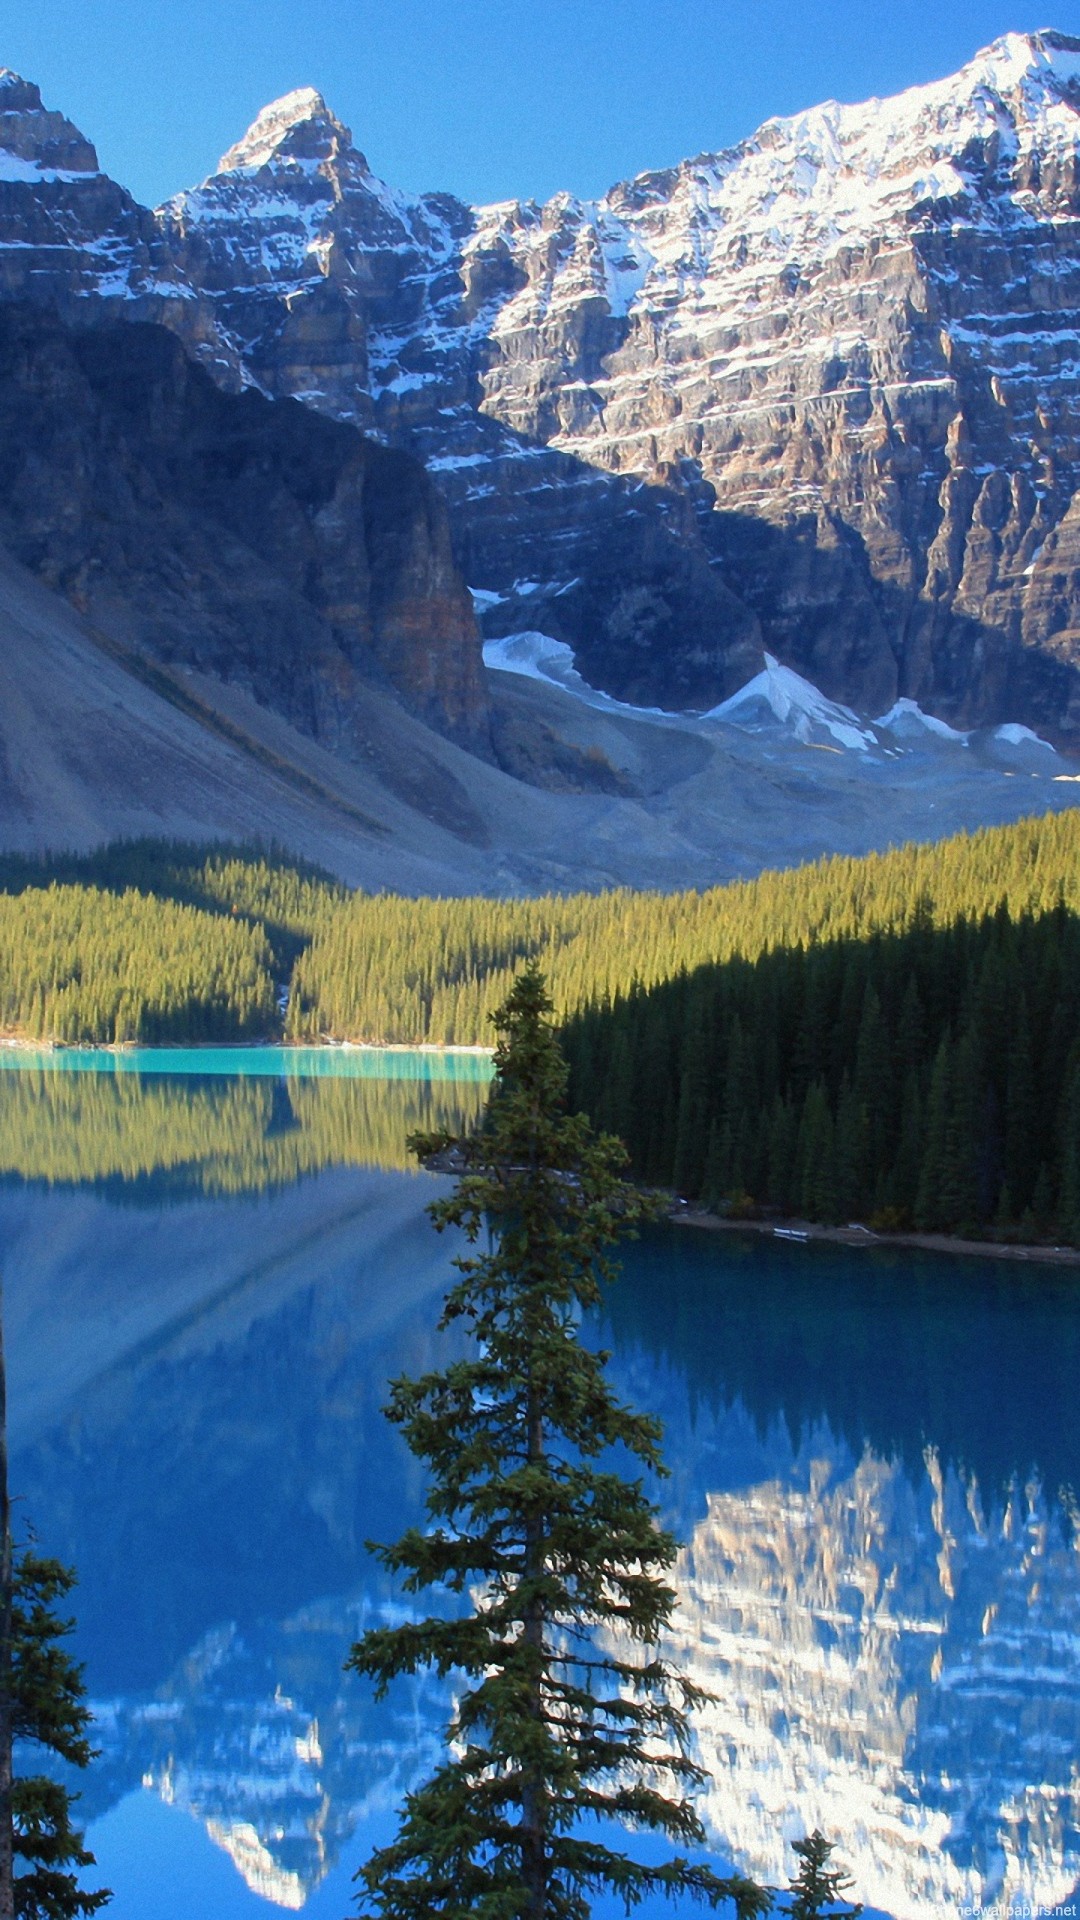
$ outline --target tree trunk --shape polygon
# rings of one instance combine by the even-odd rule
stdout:
[[[542,1775],[525,1774],[522,1791],[522,1875],[527,1891],[527,1913],[530,1920],[545,1920],[547,1906],[546,1783]],[[544,1452],[542,1419],[534,1387],[530,1383],[527,1396],[527,1456],[530,1464],[541,1461]],[[527,1581],[537,1580],[542,1571],[543,1551],[542,1529],[538,1519],[529,1519],[526,1524],[525,1545],[525,1577]],[[538,1653],[542,1652],[544,1621],[539,1600],[529,1599],[524,1609],[523,1638],[526,1646]],[[543,1709],[541,1689],[537,1680],[531,1690],[529,1711],[537,1722],[541,1721]]]
[[[3,1340],[3,1289],[0,1280],[0,1920],[14,1920],[14,1873],[12,1800],[13,1700],[11,1635],[13,1592],[13,1574],[7,1456],[6,1411],[6,1369]]]

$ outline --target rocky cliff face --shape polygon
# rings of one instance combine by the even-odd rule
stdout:
[[[428,458],[450,498],[472,580],[504,596],[488,618],[500,628],[537,624],[574,643],[586,673],[622,697],[704,705],[746,677],[762,643],[834,695],[872,712],[905,695],[961,724],[1016,717],[1075,728],[1080,591],[1077,324],[1080,313],[1080,42],[1047,33],[1006,37],[947,82],[860,107],[827,106],[766,126],[740,147],[618,186],[598,205],[561,195],[544,207],[516,202],[474,212],[442,198],[406,199],[379,183],[316,94],[294,94],[267,111],[204,187],[161,210],[177,269],[215,291],[243,358],[270,389],[366,419]],[[313,364],[313,342],[334,342],[333,373]]]
[[[0,69],[0,299],[47,304],[70,320],[99,319],[103,314],[150,320],[169,326],[208,362],[219,382],[238,388],[246,379],[238,356],[227,347],[211,308],[176,266],[157,218],[100,170],[94,147],[64,115],[44,108],[38,88],[7,69]]]
[[[488,628],[495,634],[538,623],[575,646],[590,677],[625,697],[650,702],[662,685],[669,705],[702,706],[743,684],[762,663],[756,616],[727,591],[702,540],[692,505],[679,491],[600,471],[593,460],[549,446],[542,425],[518,405],[492,402],[487,375],[499,313],[526,279],[501,228],[447,195],[406,196],[382,183],[317,92],[302,89],[267,108],[203,186],[170,202],[159,214],[176,274],[212,301],[225,343],[269,394],[296,396],[319,410],[353,421],[424,458],[450,503],[458,552],[471,582],[489,590]],[[524,358],[523,379],[551,379],[534,367]]]
[[[471,209],[445,195],[404,196],[380,181],[319,94],[303,89],[269,106],[204,184],[148,216],[94,171],[92,149],[11,75],[0,135],[9,148],[0,209],[7,291],[108,302],[167,321],[224,381],[240,378],[366,428],[424,458],[450,505],[456,549],[473,585],[487,590],[485,625],[490,634],[537,628],[573,645],[585,676],[624,700],[708,708],[758,671],[765,649],[859,710],[880,713],[902,696],[962,726],[1019,719],[1075,738],[1080,725],[1080,41],[1047,32],[1004,37],[951,79],[883,102],[823,107],[767,124],[741,146],[619,185],[597,204],[572,198]],[[63,207],[70,252],[57,258],[45,210]]]
[[[0,308],[0,540],[112,637],[139,654],[235,680],[307,731],[348,756],[361,750],[353,735],[354,701],[362,681],[393,687],[420,715],[473,747],[486,747],[489,714],[472,604],[453,561],[445,507],[417,461],[294,404],[276,406],[258,393],[226,394],[191,361],[168,330],[147,324],[70,329],[25,308]]]

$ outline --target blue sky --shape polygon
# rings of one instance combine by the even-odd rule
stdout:
[[[1023,0],[760,0],[167,0],[52,0],[40,7],[0,0],[0,61],[38,82],[48,105],[63,109],[97,144],[102,165],[147,203],[201,179],[266,101],[298,85],[315,84],[347,123],[378,173],[407,189],[444,188],[472,202],[569,190],[592,197],[623,177],[738,140],[771,114],[791,112],[827,97],[856,100],[946,75],[1000,33],[1049,25],[1080,35],[1080,0],[1043,0],[1038,12],[1020,12]]]

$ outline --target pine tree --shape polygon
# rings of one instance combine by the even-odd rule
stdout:
[[[952,1092],[953,1043],[947,1032],[942,1038],[935,1057],[926,1110],[925,1140],[914,1211],[915,1224],[919,1231],[940,1232],[950,1224],[945,1217],[943,1192],[946,1180],[949,1154],[949,1127]]]
[[[912,1067],[908,1072],[904,1084],[900,1116],[900,1126],[896,1157],[885,1187],[886,1203],[894,1212],[896,1219],[907,1226],[912,1220],[917,1199],[922,1153],[922,1114],[917,1071]]]
[[[818,1078],[811,1084],[806,1096],[799,1133],[798,1160],[800,1171],[800,1209],[809,1219],[829,1221],[836,1217],[834,1170],[834,1129],[824,1079]]]
[[[664,1662],[656,1646],[675,1600],[665,1577],[677,1553],[639,1479],[628,1479],[603,1458],[616,1445],[650,1472],[661,1471],[658,1424],[619,1403],[605,1379],[605,1358],[580,1343],[577,1320],[597,1305],[611,1269],[606,1249],[647,1210],[621,1178],[622,1146],[561,1111],[567,1071],[548,1019],[553,1007],[537,969],[523,973],[497,1016],[496,1082],[483,1129],[453,1148],[464,1168],[453,1195],[430,1209],[437,1226],[462,1228],[474,1249],[486,1231],[488,1250],[461,1256],[440,1324],[464,1323],[469,1355],[424,1378],[394,1382],[388,1413],[431,1472],[427,1527],[376,1551],[410,1593],[437,1586],[472,1602],[465,1616],[370,1630],[347,1663],[383,1692],[396,1677],[425,1667],[456,1678],[457,1698],[444,1764],[405,1803],[399,1834],[362,1869],[364,1910],[390,1920],[587,1920],[592,1895],[612,1888],[631,1909],[650,1896],[688,1894],[713,1906],[731,1898],[743,1917],[768,1910],[765,1890],[677,1857],[661,1865],[640,1865],[581,1825],[615,1819],[689,1845],[702,1842],[703,1831],[686,1793],[703,1777],[688,1755],[688,1714],[703,1697]],[[444,1135],[415,1142],[422,1157],[450,1145]]]
[[[851,1881],[842,1870],[830,1867],[828,1863],[834,1846],[816,1829],[813,1834],[793,1845],[800,1860],[800,1870],[790,1886],[791,1900],[779,1910],[790,1916],[790,1920],[856,1920],[862,1911],[862,1904],[849,1905],[843,1896]]]
[[[770,1123],[768,1151],[767,1196],[769,1204],[782,1210],[792,1210],[791,1194],[793,1169],[797,1144],[797,1130],[794,1117],[787,1103],[777,1096],[774,1102]]]
[[[1059,1213],[1063,1233],[1073,1242],[1080,1244],[1080,1063],[1073,1062],[1067,1081],[1062,1103],[1062,1165]]]
[[[58,1643],[73,1624],[58,1617],[53,1608],[74,1586],[74,1574],[60,1563],[25,1549],[14,1562],[10,1649],[15,1740],[34,1743],[72,1765],[84,1768],[94,1756],[85,1734],[91,1718],[84,1701],[81,1669]],[[15,1776],[11,1792],[14,1870],[14,1912],[17,1920],[67,1920],[96,1913],[111,1897],[107,1890],[84,1892],[78,1885],[77,1870],[95,1864],[71,1820],[71,1794],[63,1784],[45,1775]]]
[[[93,1758],[86,1736],[90,1715],[84,1701],[81,1670],[59,1644],[72,1625],[55,1614],[54,1605],[75,1585],[72,1572],[26,1547],[15,1557],[12,1552],[6,1451],[6,1377],[0,1324],[0,1920],[79,1920],[96,1912],[112,1897],[107,1890],[85,1893],[78,1885],[76,1870],[95,1863],[71,1821],[71,1794],[61,1783],[45,1775],[14,1776],[13,1748],[25,1742],[80,1768]]]
[[[1030,1202],[1037,1170],[1036,1143],[1039,1137],[1039,1117],[1035,1088],[1035,1067],[1027,995],[1021,991],[1013,1016],[1007,1080],[1004,1175],[1017,1215],[1022,1214]]]

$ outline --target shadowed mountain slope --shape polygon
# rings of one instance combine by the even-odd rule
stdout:
[[[484,752],[488,748],[488,704],[472,605],[452,559],[445,509],[418,462],[294,404],[275,405],[252,390],[238,396],[220,391],[167,330],[145,324],[74,329],[27,308],[0,307],[0,536],[17,557],[142,656],[192,666],[237,682],[307,732],[350,758],[352,708],[359,684],[382,685],[430,722]]]
[[[1036,773],[999,743],[941,741],[920,726],[901,753],[843,753],[789,737],[587,703],[552,684],[508,673],[491,673],[496,732],[541,756],[544,787],[526,784],[426,727],[389,694],[358,681],[350,710],[355,756],[346,760],[256,700],[248,689],[178,664],[160,665],[83,616],[0,549],[0,846],[23,851],[92,847],[115,837],[148,835],[277,844],[330,870],[351,885],[416,894],[525,892],[619,885],[699,886],[838,850],[856,852],[1074,802],[1076,787],[1045,748]]]

